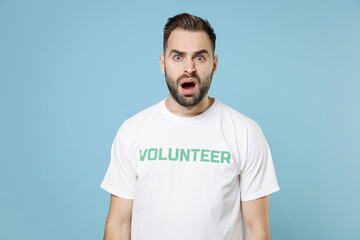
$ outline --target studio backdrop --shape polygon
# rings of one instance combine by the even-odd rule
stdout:
[[[360,120],[360,0],[252,1],[153,1],[77,0],[73,1],[17,0],[0,0],[0,190],[0,239],[102,239],[111,196],[99,187],[110,162],[110,149],[117,130],[124,120],[167,97],[168,91],[164,76],[160,71],[159,56],[162,52],[162,31],[167,19],[179,13],[186,12],[208,19],[214,28],[217,36],[216,53],[219,57],[218,69],[213,79],[209,94],[256,121],[261,126],[270,146],[281,191],[270,195],[270,220],[272,240],[307,240],[360,240],[360,222],[358,216],[360,212],[360,156],[359,152]]]

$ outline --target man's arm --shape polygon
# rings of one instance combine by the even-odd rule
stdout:
[[[244,221],[246,236],[246,240],[270,240],[269,213],[269,196],[265,196],[258,199],[247,201],[242,201],[242,213]]]
[[[132,215],[133,199],[127,199],[121,198],[111,194],[110,207],[108,216],[106,222],[105,229],[104,240],[130,240],[131,232],[131,219]]]

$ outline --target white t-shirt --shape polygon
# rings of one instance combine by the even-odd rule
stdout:
[[[241,201],[253,200],[280,190],[277,180],[269,147],[259,126],[252,120],[217,100],[203,113],[194,117],[180,117],[172,113],[167,109],[164,100],[159,103],[139,113],[125,121],[119,129],[112,145],[110,164],[101,186],[105,190],[121,198],[134,199],[132,215],[131,240],[237,240],[242,239],[242,218],[240,208]]]

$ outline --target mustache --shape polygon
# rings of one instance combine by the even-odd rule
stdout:
[[[177,85],[179,85],[181,80],[185,78],[193,78],[197,80],[197,83],[201,83],[199,82],[201,81],[199,76],[196,74],[186,75],[188,74],[185,74],[181,75],[181,76],[177,78]]]

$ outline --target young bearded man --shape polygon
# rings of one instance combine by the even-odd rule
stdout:
[[[267,142],[259,126],[252,120],[219,101],[207,95],[213,75],[217,71],[218,55],[214,56],[216,36],[209,22],[195,16],[184,13],[169,19],[164,29],[164,55],[160,55],[160,65],[170,92],[168,98],[126,120],[119,129],[112,145],[110,166],[100,187],[111,193],[110,209],[106,223],[104,239],[143,240],[241,240],[243,236],[242,220],[244,219],[247,240],[270,239],[269,218],[269,199],[268,195],[279,190],[271,155]]]

